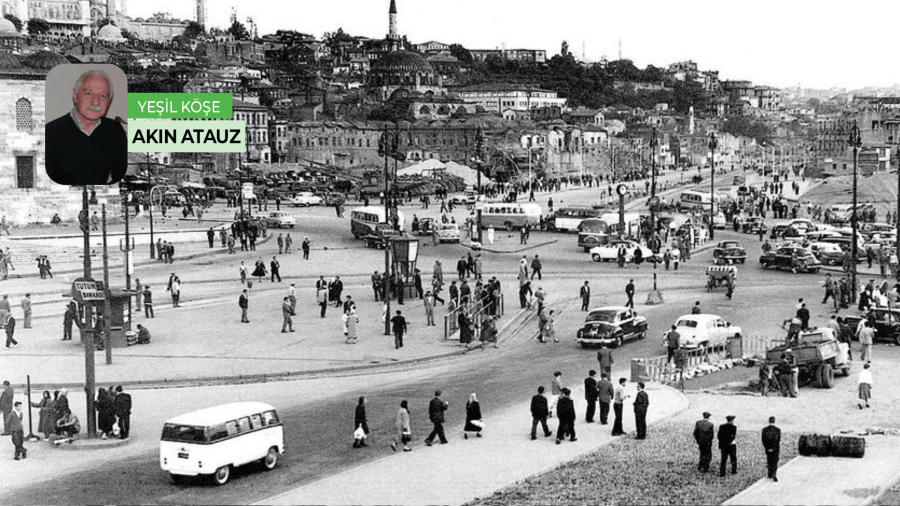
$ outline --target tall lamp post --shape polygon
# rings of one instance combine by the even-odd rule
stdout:
[[[659,203],[656,193],[656,152],[658,144],[657,130],[654,126],[652,130],[650,141],[651,177],[651,196],[650,200],[651,226],[651,239],[653,243],[652,251],[656,256],[662,248],[657,239],[657,227],[656,214]],[[654,270],[653,277],[653,289],[648,296],[647,303],[651,305],[658,304],[663,302],[662,295],[657,288],[657,263],[654,258],[653,266]]]
[[[858,163],[859,152],[862,146],[862,142],[860,130],[857,123],[854,123],[850,131],[849,144],[853,151],[853,188],[852,192],[853,206],[851,217],[852,236],[850,273],[851,277],[851,302],[856,302],[858,293],[857,272],[858,250],[858,197],[857,193]]]
[[[709,239],[714,241],[714,219],[716,203],[715,202],[715,189],[714,185],[715,167],[715,151],[718,146],[718,141],[714,132],[710,133],[709,142],[711,164],[711,173],[710,184],[711,192],[710,199],[709,232]]]

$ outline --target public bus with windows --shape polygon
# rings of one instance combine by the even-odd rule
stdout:
[[[186,477],[203,475],[208,476],[218,485],[224,485],[229,479],[233,468],[259,462],[266,471],[276,468],[280,455],[284,455],[283,425],[275,408],[270,405],[259,402],[236,402],[207,408],[174,417],[164,423],[161,436],[159,461],[162,470],[167,471],[176,484],[182,483]]]
[[[641,219],[640,213],[634,212],[626,212],[624,215],[624,230],[619,229],[619,213],[605,213],[599,218],[608,224],[609,228],[609,235],[612,236],[620,235],[624,237],[638,237],[640,233]]]
[[[577,232],[579,227],[583,220],[591,218],[599,218],[602,213],[602,210],[589,207],[560,207],[554,212],[554,216],[550,226],[550,231],[571,232]]]
[[[386,218],[385,208],[381,206],[369,206],[365,207],[361,207],[351,210],[350,223],[351,221],[351,233],[357,239],[375,234],[377,225],[380,224],[390,224]],[[405,218],[403,213],[398,210],[397,215],[399,222],[400,229],[403,230]]]
[[[609,225],[605,220],[598,218],[589,218],[583,220],[578,227],[578,247],[583,249],[585,252],[589,252],[591,248],[607,244],[609,241],[609,235],[610,229]]]
[[[484,203],[482,209],[482,228],[487,228],[492,227],[496,229],[505,229],[510,231],[524,227],[527,224],[533,227],[539,226],[542,210],[538,204],[530,203],[499,203]]]
[[[715,201],[717,210],[720,199],[720,195],[711,196],[711,194],[707,192],[701,192],[688,190],[681,193],[679,200],[680,209],[688,211],[693,210],[704,210],[708,211],[710,208],[711,202]]]

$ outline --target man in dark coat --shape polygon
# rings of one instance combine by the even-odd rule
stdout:
[[[120,431],[120,439],[128,439],[130,432],[130,417],[132,405],[132,400],[130,394],[123,392],[123,387],[119,384],[116,388],[116,396],[114,400],[115,409]]]
[[[634,305],[633,296],[634,298],[635,289],[633,279],[630,279],[628,284],[626,285],[625,292],[628,298],[627,302],[626,302],[625,306],[633,309]]]
[[[731,464],[732,474],[737,474],[736,443],[736,427],[733,423],[735,416],[729,414],[726,418],[727,423],[720,425],[717,433],[718,445],[721,453],[720,468],[720,476],[724,477],[726,473],[726,465],[729,458],[731,459]]]
[[[13,408],[14,393],[14,389],[10,386],[10,382],[7,380],[3,380],[3,391],[0,395],[0,415],[2,415],[4,422],[4,430],[2,435],[6,435],[10,434],[9,428],[6,424],[6,420]]]
[[[536,430],[538,423],[540,423],[544,432],[545,437],[551,436],[552,434],[547,425],[547,418],[549,411],[547,398],[543,395],[545,390],[544,386],[538,386],[538,393],[532,397],[531,402],[530,410],[532,417],[531,439],[536,440]]]
[[[611,350],[605,343],[601,342],[601,347],[597,354],[597,357],[600,369],[601,375],[605,375],[607,378],[611,377],[611,368],[614,362]]]
[[[457,262],[457,266],[458,276],[459,280],[463,280],[465,278],[467,270],[467,263],[465,257],[463,257]]]
[[[573,401],[570,396],[571,392],[568,388],[563,388],[562,393],[556,405],[557,414],[559,421],[557,432],[556,444],[560,444],[562,439],[568,435],[571,442],[577,441],[574,425],[576,418],[576,414]]]
[[[778,481],[777,474],[778,463],[780,454],[780,450],[781,430],[775,424],[776,418],[773,416],[769,418],[769,425],[762,429],[761,438],[766,453],[767,463],[767,477],[776,482]]]
[[[207,231],[207,235],[209,247],[211,250],[214,246],[215,233],[213,228],[211,228]]]
[[[247,289],[244,289],[242,293],[239,298],[239,306],[241,309],[241,322],[249,323],[248,315],[249,299],[249,294]]]
[[[444,413],[449,407],[448,403],[440,398],[442,391],[436,389],[434,398],[430,401],[429,408],[429,418],[433,425],[433,430],[425,440],[426,446],[431,446],[434,439],[438,437],[443,445],[448,443],[445,436],[443,427],[444,419]]]
[[[343,304],[341,299],[343,288],[343,282],[341,281],[339,276],[335,276],[335,280],[332,284],[334,295],[335,306],[339,307]]]
[[[696,421],[693,434],[694,438],[698,445],[700,457],[698,467],[698,471],[703,472],[708,472],[712,456],[712,447],[714,436],[714,425],[708,420],[712,415],[708,412],[703,412],[703,419]]]
[[[645,390],[645,386],[643,382],[638,382],[637,387],[638,391],[635,400],[633,404],[634,406],[636,430],[636,440],[642,440],[646,439],[646,434],[647,426],[646,419],[649,402],[649,398]]]
[[[582,302],[581,307],[581,311],[587,311],[589,310],[591,290],[588,281],[585,281],[583,285],[580,290],[580,297]]]
[[[799,320],[800,318],[801,324],[801,330],[807,330],[810,318],[810,313],[808,308],[806,308],[806,303],[801,303],[800,309],[797,309],[796,315]]]
[[[609,374],[604,372],[605,373],[601,373],[601,379],[597,384],[598,398],[600,406],[600,421],[601,425],[606,425],[608,422],[608,417],[610,410],[610,404],[614,396],[615,390],[609,378]]]
[[[596,370],[589,370],[589,376],[584,380],[585,398],[587,405],[585,419],[586,423],[593,423],[599,393],[598,388],[598,383],[595,378],[596,374]]]
[[[280,264],[274,255],[270,264],[271,278],[271,282],[275,282],[276,277],[279,283],[281,282],[281,278],[279,270]]]

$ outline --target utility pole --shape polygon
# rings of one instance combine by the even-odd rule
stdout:
[[[112,364],[112,341],[110,331],[110,326],[111,310],[109,296],[110,298],[107,237],[107,223],[106,204],[102,204],[102,229],[103,249],[102,260],[103,258],[104,298],[104,310],[103,321],[104,343],[106,363],[108,365]]]
[[[714,132],[710,133],[709,144],[711,163],[711,177],[710,186],[711,190],[709,224],[709,239],[714,241],[714,220],[716,204],[716,199],[714,183],[715,177],[715,151],[718,146],[718,142]]]
[[[852,191],[853,207],[851,217],[852,234],[850,275],[851,273],[851,303],[855,303],[857,299],[858,291],[857,271],[858,251],[858,219],[859,215],[858,204],[857,182],[858,176],[858,162],[859,152],[862,146],[862,140],[860,130],[857,123],[854,123],[848,140],[849,144],[853,151],[853,187]]]
[[[155,253],[153,217],[153,206],[152,195],[156,180],[155,176],[151,176],[152,170],[150,160],[150,152],[147,153],[148,181],[152,177],[152,182],[150,186],[149,199],[148,197],[149,209],[150,233],[150,242],[149,246],[150,250],[150,259],[155,259]],[[161,201],[162,203],[162,196]]]
[[[384,158],[384,197],[385,219],[386,223],[391,224],[391,200],[390,196],[388,154],[389,156],[389,135],[385,124],[379,143],[379,152]],[[391,311],[391,289],[394,281],[390,268],[390,245],[386,242],[384,246],[384,266],[385,271],[383,276],[384,300],[386,307],[384,335],[390,335],[391,331],[390,327]]]
[[[132,261],[132,257],[131,253],[134,248],[130,240],[129,215],[128,202],[124,197],[122,201],[125,220],[125,237],[124,246],[120,243],[120,250],[125,253],[125,257],[124,262],[125,266],[126,290],[131,290]],[[128,330],[131,330],[132,318],[132,301],[130,296],[128,299]],[[133,196],[130,192],[128,196]]]
[[[482,193],[481,175],[483,167],[483,149],[484,137],[482,129],[480,127],[476,132],[476,137],[475,144],[476,153],[477,187],[478,196],[481,197]],[[478,243],[483,244],[482,227],[482,211],[479,207],[478,197],[477,196],[475,205],[476,209],[476,223],[478,234]]]
[[[84,320],[82,335],[82,344],[85,357],[85,384],[84,389],[86,397],[87,431],[88,438],[96,438],[96,411],[93,404],[95,388],[95,355],[94,334],[96,330],[88,327],[92,322],[92,303],[85,301],[82,307],[82,316]],[[87,187],[83,185],[82,194],[81,226],[83,233],[84,256],[83,261],[83,277],[91,280],[90,239],[90,222]]]

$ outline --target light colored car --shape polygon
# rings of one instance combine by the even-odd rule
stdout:
[[[713,216],[713,227],[716,229],[724,229],[727,227],[728,223],[724,214],[720,210],[720,212]]]
[[[464,193],[455,195],[448,200],[456,206],[465,205],[474,205],[477,200],[484,200],[479,198],[478,192],[470,191],[465,191]]]
[[[818,225],[808,219],[800,218],[790,220],[789,224],[798,230],[802,232],[807,233],[814,232],[818,230]]]
[[[461,236],[459,227],[457,223],[438,223],[433,225],[439,242],[442,243],[459,243]]]
[[[269,212],[265,219],[267,226],[273,228],[293,228],[296,224],[296,220],[286,212],[280,211]]]
[[[634,253],[637,248],[641,249],[643,259],[646,261],[650,260],[653,255],[652,251],[648,248],[640,245],[634,241],[628,240],[612,240],[606,244],[593,248],[589,252],[592,260],[596,262],[607,261],[617,261],[619,247],[624,245],[626,249],[626,262],[632,262],[634,258]]]
[[[295,195],[291,201],[292,205],[297,206],[301,206],[308,207],[314,205],[322,205],[322,197],[317,196],[310,192],[301,192]]]
[[[734,326],[717,315],[711,314],[692,314],[679,317],[676,322],[676,330],[680,336],[680,345],[686,349],[696,349],[702,347],[717,347],[724,346],[728,339],[741,335],[741,327]],[[666,337],[667,331],[663,333],[663,344],[667,345]]]

